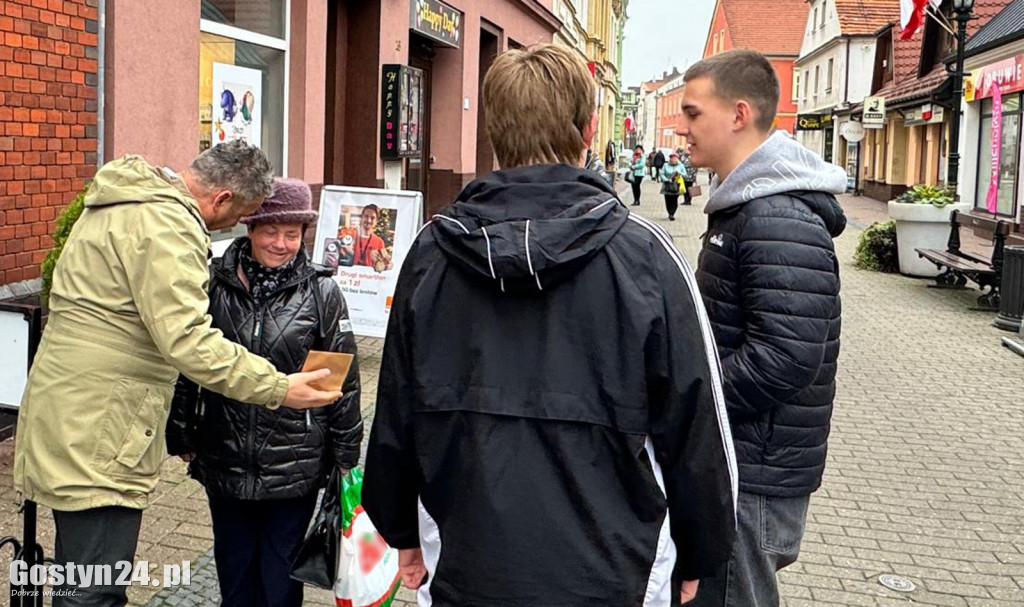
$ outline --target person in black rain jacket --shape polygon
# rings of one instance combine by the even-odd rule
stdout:
[[[712,331],[687,263],[663,229],[628,211],[605,180],[579,167],[595,131],[593,78],[572,51],[548,44],[499,56],[486,77],[487,128],[502,169],[473,182],[420,232],[401,270],[387,332],[363,490],[363,506],[388,544],[399,549],[403,582],[419,591],[419,604],[440,607],[588,607],[596,605],[670,607],[692,599],[697,582],[727,560],[734,533],[735,469]],[[539,94],[558,89],[563,95]]]
[[[206,390],[200,392],[186,377],[179,378],[167,431],[168,452],[190,461],[189,473],[207,488],[213,524],[214,550],[223,606],[298,607],[302,602],[302,584],[289,579],[290,570],[312,516],[319,488],[324,486],[333,466],[348,471],[358,463],[362,430],[359,370],[354,361],[337,402],[324,408],[307,411],[251,407]],[[211,266],[210,311],[214,325],[229,339],[270,360],[282,372],[291,373],[300,370],[309,350],[357,353],[344,298],[329,269],[311,263],[302,244],[303,233],[317,219],[308,185],[296,179],[275,179],[274,192],[253,215],[241,220],[249,225],[249,236],[237,238]]]

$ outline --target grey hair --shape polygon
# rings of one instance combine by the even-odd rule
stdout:
[[[204,187],[211,189],[226,189],[231,191],[235,199],[245,204],[268,197],[272,192],[273,171],[269,161],[262,150],[241,140],[236,140],[231,142],[219,144],[204,151],[193,162],[190,168]]]

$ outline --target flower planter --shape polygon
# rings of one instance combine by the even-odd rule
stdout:
[[[939,275],[939,269],[932,263],[919,257],[915,249],[922,248],[946,250],[950,231],[950,217],[953,211],[965,212],[970,209],[970,203],[956,203],[941,207],[929,204],[901,203],[891,200],[888,204],[889,217],[895,221],[897,236],[900,273],[907,275],[921,277],[933,277]]]

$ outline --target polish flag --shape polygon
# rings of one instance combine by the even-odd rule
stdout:
[[[930,2],[936,10],[941,4],[942,0],[900,0],[901,10],[901,20],[902,32],[900,36],[900,40],[907,40],[913,37],[916,31],[924,24],[926,17],[925,13],[926,5]]]

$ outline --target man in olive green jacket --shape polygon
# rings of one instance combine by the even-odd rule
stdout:
[[[133,560],[142,510],[156,485],[164,452],[164,429],[178,372],[209,389],[257,406],[307,408],[334,402],[341,394],[316,390],[306,384],[328,372],[284,376],[267,360],[252,354],[214,330],[207,312],[209,230],[227,228],[259,206],[272,189],[271,167],[260,149],[239,142],[219,145],[203,153],[180,175],[130,155],[101,167],[86,194],[84,211],[74,227],[54,271],[49,318],[31,370],[19,413],[13,483],[22,496],[54,509],[56,528],[56,563],[107,564]],[[54,605],[125,605],[124,588],[93,585]]]

